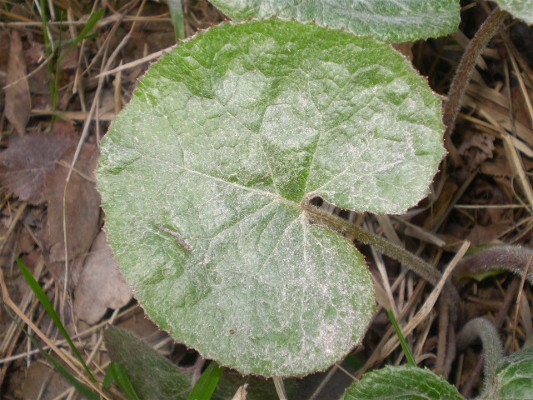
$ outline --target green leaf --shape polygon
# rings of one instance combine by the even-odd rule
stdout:
[[[314,22],[320,26],[343,30],[361,36],[370,36],[389,42],[397,42],[414,40],[447,35],[458,29],[460,14],[459,0],[313,0],[299,1],[289,0],[209,0],[233,20],[245,20],[252,17],[263,19],[277,16],[286,19],[295,19],[300,22]]]
[[[424,197],[443,154],[440,99],[430,90],[425,79],[416,74],[405,59],[387,45],[310,25],[272,20],[235,25],[227,23],[197,35],[161,58],[142,79],[131,103],[116,119],[102,145],[102,156],[97,174],[107,220],[108,239],[127,281],[131,283],[147,314],[179,341],[200,351],[204,357],[241,371],[266,376],[299,376],[328,367],[349,352],[363,338],[374,307],[373,286],[363,258],[349,241],[328,228],[311,223],[301,205],[316,195],[341,207],[362,211],[401,213]]]
[[[503,9],[507,11],[517,18],[521,19],[529,24],[533,24],[533,2],[530,0],[495,0],[496,3]]]
[[[343,399],[348,400],[428,400],[433,399],[438,400],[442,399],[451,400],[463,400],[463,398],[454,386],[450,384],[443,378],[426,369],[405,365],[396,367],[387,366],[384,369],[378,370],[365,374],[360,382],[352,384],[346,391]]]
[[[104,332],[104,338],[107,350],[112,361],[123,366],[136,395],[144,400],[185,400],[191,388],[191,378],[177,369],[171,362],[145,343],[145,342],[126,330],[110,326]]]
[[[497,371],[496,386],[493,391],[489,391],[490,395],[485,399],[493,398],[502,399],[524,400],[531,399],[533,392],[533,346],[526,349],[515,353],[510,356],[505,358],[503,363]]]
[[[204,372],[202,374],[200,378],[196,383],[189,395],[188,400],[209,400],[212,396],[216,389],[224,370],[222,367],[218,366],[215,362],[211,362]]]
[[[192,375],[181,370],[143,341],[130,332],[110,325],[104,333],[105,344],[114,363],[122,366],[135,392],[142,399],[147,400],[151,399],[158,400],[186,400],[192,388]],[[231,400],[237,389],[244,383],[248,384],[247,400],[269,400],[276,397],[273,381],[251,376],[244,377],[234,371],[226,370],[213,395],[213,399],[222,400]],[[296,394],[297,386],[292,379],[287,386],[291,395]],[[106,376],[107,388],[111,378],[118,382],[117,378],[108,373]]]

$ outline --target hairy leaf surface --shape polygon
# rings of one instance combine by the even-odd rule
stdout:
[[[320,26],[343,30],[362,36],[370,36],[389,42],[397,42],[414,40],[447,35],[457,30],[459,23],[459,1],[455,0],[307,0],[303,1],[297,0],[209,0],[231,18],[237,20],[245,20],[251,17],[258,18],[269,18],[275,16],[283,18],[294,19],[301,22],[314,22]]]
[[[533,391],[533,347],[530,347],[515,353],[510,356],[505,358],[498,370],[494,388],[490,388],[487,399],[491,397],[501,400],[509,399],[524,400],[531,398]]]
[[[443,378],[426,369],[405,365],[401,366],[395,367],[388,366],[383,369],[370,372],[364,375],[361,381],[350,386],[345,393],[344,400],[438,400],[442,399],[453,400],[463,400],[463,398],[454,386],[450,384]]]
[[[529,24],[533,24],[533,2],[530,0],[495,0],[498,5],[503,9],[507,11],[517,18],[521,19]]]
[[[246,373],[274,376],[304,375],[327,367],[349,352],[363,337],[374,306],[372,283],[362,255],[343,237],[328,228],[310,223],[300,204],[317,195],[342,207],[363,211],[400,213],[424,197],[443,154],[440,100],[402,57],[387,45],[310,25],[272,20],[235,25],[228,23],[199,34],[163,57],[144,77],[129,105],[116,120],[103,143],[98,179],[103,195],[107,234],[121,269],[149,316],[177,339],[219,363]]]

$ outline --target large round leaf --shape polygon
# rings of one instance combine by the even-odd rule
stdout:
[[[378,39],[390,42],[398,42],[443,36],[458,30],[460,15],[459,0],[307,0],[303,1],[287,0],[209,0],[231,18],[238,20],[245,20],[251,17],[262,18],[268,18],[275,16],[286,18],[293,18],[301,22],[316,22],[318,25],[335,29],[341,29],[362,36],[372,36]]]
[[[342,207],[379,212],[401,212],[423,197],[443,154],[439,98],[430,91],[425,80],[413,71],[406,60],[386,45],[313,26],[275,20],[236,25],[227,23],[200,34],[163,57],[141,81],[133,99],[114,122],[103,143],[97,182],[103,194],[109,240],[121,269],[149,316],[178,340],[223,364],[243,372],[272,376],[302,375],[330,366],[361,340],[371,316],[374,302],[371,279],[362,257],[346,239],[326,227],[311,224],[300,203],[310,196],[319,195]]]

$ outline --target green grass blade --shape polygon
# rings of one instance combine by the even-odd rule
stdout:
[[[188,400],[209,400],[214,392],[218,384],[223,372],[223,368],[219,366],[215,362],[211,362],[207,369],[203,372],[201,376],[188,396]]]
[[[403,335],[398,323],[391,310],[387,310],[387,313],[392,323],[396,333],[399,339],[401,346],[406,357],[409,365],[417,367],[417,364],[411,350],[408,345]]]
[[[71,38],[62,40],[61,43],[63,46],[66,45],[73,45],[77,43],[78,43],[78,37],[74,38]],[[95,33],[89,33],[83,38],[86,39],[95,39],[99,36]],[[54,46],[58,46],[60,42],[57,40],[58,41],[54,41]]]
[[[27,268],[21,260],[17,258],[16,261],[22,273],[28,284],[43,307],[67,341],[71,349],[82,364],[91,380],[96,381],[96,380],[83,359],[80,352],[75,346],[73,342],[52,305],[46,294],[34,277],[30,270]]]
[[[60,363],[43,349],[38,340],[37,340],[24,329],[24,328],[17,320],[7,307],[4,307],[6,311],[15,322],[18,326],[26,335],[32,343],[55,369],[62,377],[66,380],[79,392],[84,395],[90,400],[100,400],[101,396],[97,393],[93,391],[90,387],[81,382]]]
[[[113,380],[117,385],[127,397],[130,400],[140,400],[140,398],[137,394],[130,380],[125,367],[119,363],[111,362],[105,376],[104,381],[104,388],[108,388]]]
[[[57,372],[63,376],[77,391],[84,395],[91,400],[100,400],[101,396],[97,393],[93,391],[86,385],[73,376],[64,366],[55,359],[45,352],[44,349],[39,349],[46,357],[49,362],[53,365]]]
[[[168,4],[175,32],[175,35],[177,40],[185,38],[185,20],[184,16],[182,0],[168,0]]]
[[[101,8],[91,14],[87,22],[77,37],[73,40],[74,46],[78,44],[83,40],[87,38],[99,20],[104,16],[105,12],[105,8]]]
[[[45,47],[45,52],[48,59],[51,55],[53,50],[51,45],[48,26],[47,23],[47,4],[45,0],[40,0],[41,15],[41,19],[43,31],[43,36]]]

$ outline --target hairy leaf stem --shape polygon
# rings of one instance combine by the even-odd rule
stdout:
[[[456,119],[465,94],[467,87],[472,75],[478,58],[488,43],[497,32],[508,13],[496,7],[491,13],[484,22],[469,43],[463,55],[457,68],[456,73],[452,81],[443,113],[443,121],[446,127],[445,136],[452,161],[458,164],[458,156],[455,152],[450,140],[455,124]]]
[[[327,226],[337,231],[350,236],[356,240],[366,245],[373,246],[385,255],[398,261],[434,286],[437,285],[442,275],[437,269],[419,257],[406,250],[400,246],[359,226],[310,204],[306,202],[301,206],[306,212],[310,219]],[[448,282],[443,289],[450,299],[452,303],[450,308],[454,317],[457,315],[457,308],[460,303],[460,298],[458,293],[454,286]]]
[[[480,338],[483,346],[484,360],[484,372],[485,380],[482,398],[493,398],[497,390],[495,381],[498,368],[504,356],[503,347],[496,329],[493,323],[486,318],[480,317],[469,321],[461,330],[457,338],[457,347],[461,350],[465,348],[478,337]]]
[[[533,256],[533,249],[514,245],[500,245],[484,249],[465,258],[459,263],[454,273],[454,278],[459,287],[465,281],[472,279],[480,281],[486,277],[501,271],[508,271],[533,284],[533,269],[529,267]]]

